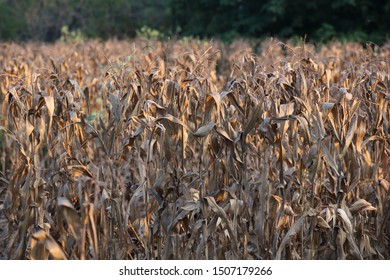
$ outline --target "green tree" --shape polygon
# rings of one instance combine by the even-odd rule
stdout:
[[[383,42],[388,36],[390,28],[390,1],[376,0],[318,0],[314,1],[298,0],[293,1],[287,0],[171,0],[164,1],[156,0],[133,1],[127,0],[0,0],[0,40],[25,40],[30,39],[52,41],[60,38],[62,27],[67,26],[70,32],[78,30],[86,36],[104,38],[116,37],[120,38],[136,36],[136,31],[144,27],[158,30],[160,34],[174,34],[187,36],[210,37],[216,37],[224,39],[231,39],[237,36],[256,37],[276,36],[282,38],[288,38],[292,36],[307,36],[309,40],[328,40],[334,37],[343,39],[370,40],[377,42]]]

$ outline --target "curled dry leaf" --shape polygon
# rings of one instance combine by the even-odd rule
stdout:
[[[337,210],[338,217],[339,217],[343,227],[344,231],[349,234],[353,233],[353,229],[352,224],[348,217],[346,213],[343,209],[339,208]]]
[[[77,178],[83,175],[92,178],[93,176],[89,171],[86,166],[80,165],[73,165],[71,166],[67,166],[68,171],[71,172],[71,173],[73,177]]]
[[[368,202],[364,199],[359,199],[359,200],[353,203],[351,207],[349,207],[350,212],[353,214],[358,213],[356,212],[369,211],[373,211],[377,209],[371,205],[372,204]]]
[[[331,228],[327,222],[320,216],[317,216],[317,226],[322,229],[331,229]]]
[[[323,217],[328,224],[332,219],[334,215],[334,211],[332,215],[332,213],[333,209],[329,209],[329,207],[327,207],[323,209],[320,213],[321,217]]]
[[[211,122],[199,128],[198,129],[193,135],[201,138],[207,136],[216,125],[216,123],[215,122]]]
[[[283,239],[276,253],[275,258],[276,260],[280,260],[281,258],[281,254],[284,249],[288,244],[290,241],[290,239],[298,233],[303,225],[305,219],[307,215],[307,213],[304,213],[291,227]]]
[[[31,259],[36,260],[46,260],[50,257],[57,260],[66,260],[67,258],[63,250],[51,236],[43,230],[39,230],[32,235],[31,244]]]
[[[344,157],[344,156],[352,141],[354,135],[357,128],[357,115],[355,114],[352,118],[351,122],[350,124],[346,135],[343,149],[339,157],[340,158]]]
[[[389,191],[390,187],[390,182],[385,179],[380,179],[379,183],[382,188],[387,192]]]
[[[57,200],[57,205],[62,209],[62,213],[67,223],[71,233],[74,237],[75,239],[79,240],[81,237],[82,227],[82,223],[80,218],[72,203],[66,198],[64,197],[59,197]]]
[[[324,102],[322,105],[322,111],[323,115],[326,115],[324,116],[328,115],[328,114],[332,109],[334,107],[335,103],[329,102]]]
[[[284,199],[277,195],[272,195],[272,199],[273,198],[279,203],[281,203],[283,200]]]
[[[295,216],[295,214],[291,206],[287,203],[285,203],[284,208],[284,213],[289,216]]]

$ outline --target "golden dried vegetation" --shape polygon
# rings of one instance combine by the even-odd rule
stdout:
[[[390,245],[389,94],[390,82],[389,65],[390,45],[382,46],[332,43],[321,47],[306,45],[291,47],[272,40],[256,46],[240,41],[228,45],[195,41],[151,42],[136,40],[132,42],[88,42],[81,44],[57,43],[53,45],[30,43],[25,45],[5,44],[0,45],[0,246],[3,258],[10,259],[390,259]]]

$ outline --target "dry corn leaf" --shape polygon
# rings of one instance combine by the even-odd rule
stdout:
[[[389,181],[388,181],[385,179],[380,179],[379,183],[382,188],[387,192],[388,192],[390,188],[390,184]]]
[[[325,144],[322,141],[321,146],[321,150],[325,160],[326,164],[331,167],[334,172],[338,177],[339,175],[339,171],[338,173],[339,168],[334,158],[333,158]]]
[[[235,231],[233,231],[233,229],[232,222],[228,220],[227,216],[223,208],[222,208],[218,205],[213,197],[205,197],[206,201],[213,211],[215,213],[224,221],[226,225],[226,229],[227,229],[231,239],[233,243],[234,249],[236,245],[237,247]]]
[[[93,176],[88,170],[86,166],[80,165],[74,165],[70,166],[67,166],[67,170],[71,173],[73,177],[77,178],[83,175],[92,178]]]
[[[244,139],[248,133],[253,129],[258,121],[259,120],[260,120],[262,109],[263,111],[263,107],[261,102],[260,101],[252,111],[251,111],[249,120],[244,127],[243,134]]]
[[[50,235],[43,230],[39,230],[32,235],[31,246],[31,259],[36,260],[46,260],[49,258],[49,254],[53,259],[60,260],[66,260],[67,258],[65,254],[61,248]]]
[[[306,212],[301,215],[301,216],[291,227],[286,234],[281,242],[281,243],[277,251],[275,256],[275,260],[280,260],[282,252],[284,249],[289,243],[291,238],[297,234],[301,229],[306,218],[307,214],[307,212]]]
[[[344,244],[346,241],[347,234],[345,233],[343,229],[339,228],[338,229],[336,239],[337,253],[339,261],[340,260],[345,260],[346,258],[346,254],[344,248]]]
[[[344,156],[352,141],[352,140],[357,128],[357,114],[353,115],[350,125],[349,125],[347,133],[345,137],[345,140],[343,149],[339,156],[339,158],[345,157]]]
[[[368,202],[364,199],[359,199],[350,206],[352,207],[349,207],[350,212],[353,214],[358,213],[356,212],[369,211],[373,211],[377,209],[371,205],[372,204]]]
[[[72,203],[66,198],[64,197],[60,197],[58,198],[57,199],[57,204],[60,209],[62,209],[62,213],[67,223],[71,233],[76,240],[80,240],[81,236],[82,228],[82,223],[80,218]]]
[[[216,125],[216,123],[215,122],[211,122],[199,128],[198,129],[195,133],[193,133],[194,136],[202,138],[203,137],[207,136]]]
[[[317,224],[320,228],[325,229],[331,229],[331,228],[327,222],[320,216],[317,216]]]
[[[296,215],[293,210],[291,206],[287,203],[285,203],[284,206],[284,213],[289,216],[294,216]]]
[[[338,218],[339,216],[342,223],[344,232],[345,231],[348,234],[352,234],[353,232],[353,227],[351,222],[346,213],[343,209],[339,208],[337,210]]]

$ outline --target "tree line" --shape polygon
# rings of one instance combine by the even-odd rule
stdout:
[[[390,0],[318,0],[314,1],[300,0],[182,0],[146,0],[140,1],[126,0],[0,0],[0,40],[13,40],[20,41],[31,40],[56,41],[63,35],[65,26],[69,31],[76,31],[86,37],[105,39],[113,37],[120,38],[129,38],[152,30],[157,37],[180,36],[190,36],[202,38],[214,38],[229,40],[239,37],[259,38],[271,36],[280,38],[303,37],[313,41],[325,41],[335,38],[347,40],[370,41],[381,43],[388,39],[390,27]]]

